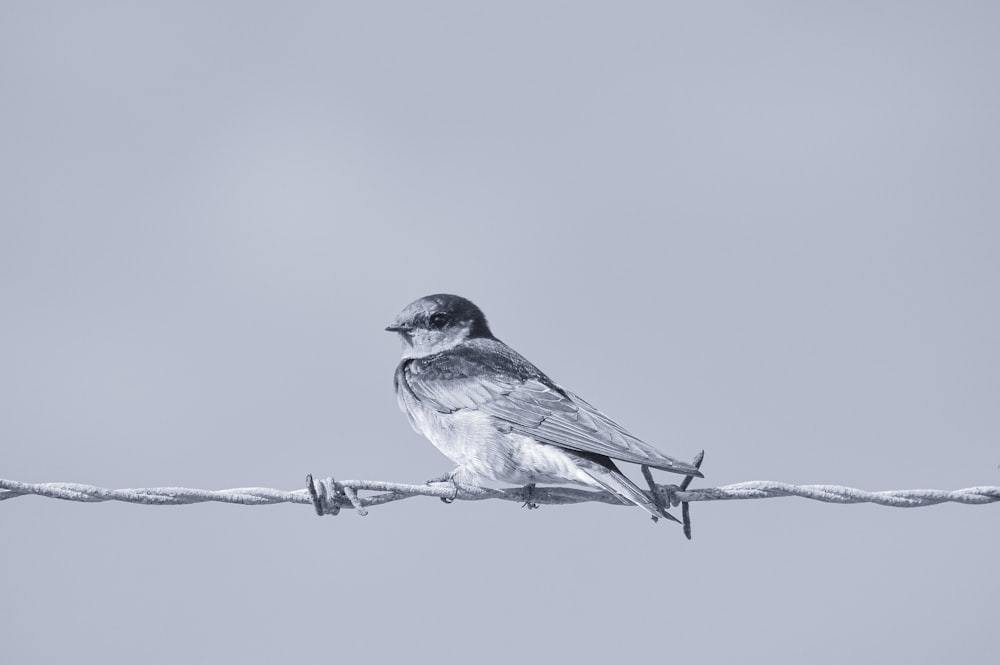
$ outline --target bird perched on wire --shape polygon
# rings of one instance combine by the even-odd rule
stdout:
[[[620,471],[614,460],[645,465],[685,475],[701,477],[698,468],[665,455],[633,435],[575,394],[558,385],[531,363],[493,335],[482,311],[472,302],[456,295],[440,294],[423,297],[407,306],[385,330],[399,334],[403,341],[403,355],[394,377],[397,400],[413,428],[459,466],[440,479],[472,484],[483,478],[531,487],[536,483],[575,483],[609,491],[624,504],[637,504],[653,516],[675,519]]]

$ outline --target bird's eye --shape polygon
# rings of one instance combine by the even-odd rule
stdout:
[[[436,329],[440,329],[444,327],[448,322],[448,318],[446,314],[438,312],[429,317],[429,324],[431,328]]]

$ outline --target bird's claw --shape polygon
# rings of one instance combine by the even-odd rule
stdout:
[[[438,497],[444,504],[452,504],[458,496],[459,489],[457,481],[455,479],[455,471],[453,470],[443,475],[426,481],[426,484],[430,485],[437,483],[450,483],[453,487],[453,495],[449,497]]]

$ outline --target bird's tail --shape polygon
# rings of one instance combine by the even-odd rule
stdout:
[[[703,473],[695,466],[689,463],[677,460],[664,455],[659,459],[648,462],[648,466],[670,472],[700,478],[704,477]]]
[[[662,517],[680,523],[678,519],[658,506],[633,482],[613,466],[609,467],[599,462],[584,458],[579,458],[576,463],[586,475],[592,480],[593,484],[609,492],[615,496],[624,504],[633,504],[642,508],[652,516],[654,521]]]

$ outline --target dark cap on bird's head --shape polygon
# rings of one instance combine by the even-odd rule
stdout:
[[[399,333],[404,340],[414,347],[423,347],[425,351],[436,351],[467,339],[480,337],[493,338],[485,316],[478,306],[466,298],[449,294],[434,294],[419,299],[411,303],[403,309],[392,324],[386,327],[387,331]]]

